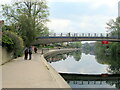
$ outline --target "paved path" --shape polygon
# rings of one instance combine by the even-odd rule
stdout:
[[[32,59],[33,60],[24,60],[23,57],[18,58],[13,60],[10,62],[9,62],[2,66],[2,87],[5,88],[70,88],[69,86],[57,72],[49,65],[47,63],[43,57],[42,55],[41,57],[39,53],[36,54],[33,54]]]

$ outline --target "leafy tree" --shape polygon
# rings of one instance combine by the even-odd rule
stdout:
[[[117,17],[114,21],[113,19],[111,20],[107,23],[108,27],[108,29],[110,32],[109,31],[109,36],[116,38],[120,38],[120,17]],[[120,44],[120,43],[118,43],[112,42],[114,43],[110,43],[109,46],[111,50],[111,53],[116,55],[119,54],[120,54],[120,46],[119,48]]]
[[[109,27],[107,27],[110,32],[110,34],[109,32],[110,36],[115,37],[119,37],[120,39],[120,17],[117,17],[114,21],[113,19],[108,22],[107,25]]]
[[[21,1],[13,3],[12,5],[2,5],[2,9],[3,15],[6,19],[8,22],[14,29],[11,30],[15,31],[18,35],[21,35],[24,40],[26,45],[30,46],[33,42],[34,41],[36,36],[46,34],[48,34],[48,28],[46,27],[46,23],[48,20],[47,18],[49,14],[48,8],[47,4],[45,0],[21,0]]]

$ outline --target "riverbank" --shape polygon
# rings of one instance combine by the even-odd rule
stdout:
[[[65,81],[58,73],[58,72],[54,71],[56,70],[52,68],[47,62],[44,57],[44,55],[40,55],[40,52],[36,54],[33,54],[32,59],[33,60],[23,60],[23,57],[18,58],[11,61],[12,62],[6,63],[6,64],[2,66],[2,88],[70,88],[70,87]],[[53,50],[48,53],[51,53],[57,51],[57,52],[59,51],[63,51],[61,50]]]

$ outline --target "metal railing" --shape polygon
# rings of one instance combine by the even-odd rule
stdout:
[[[114,34],[102,33],[49,33],[49,34],[41,36],[42,37],[102,37],[115,38],[120,38],[118,34]]]
[[[53,36],[66,37],[64,36],[71,37],[108,37],[108,34],[104,33],[51,33],[47,36]]]

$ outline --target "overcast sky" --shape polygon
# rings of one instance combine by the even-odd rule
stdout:
[[[84,33],[104,33],[108,30],[105,29],[106,25],[106,21],[107,22],[111,19],[113,19],[117,17],[118,15],[118,1],[120,0],[47,0],[48,2],[49,9],[50,13],[50,17],[49,15],[50,22],[48,24],[49,29],[50,27],[50,31],[58,32],[63,33],[61,32],[67,33],[67,32]],[[0,4],[8,3],[12,3],[10,2],[14,0],[1,0]]]
[[[50,10],[50,17],[49,17],[51,21],[48,26],[50,27],[50,29],[55,31],[56,32],[68,32],[85,33],[103,33],[101,32],[105,33],[107,30],[105,29],[106,25],[106,21],[107,22],[111,19],[113,19],[117,17],[118,15],[118,0],[47,0],[50,2],[48,3]]]

